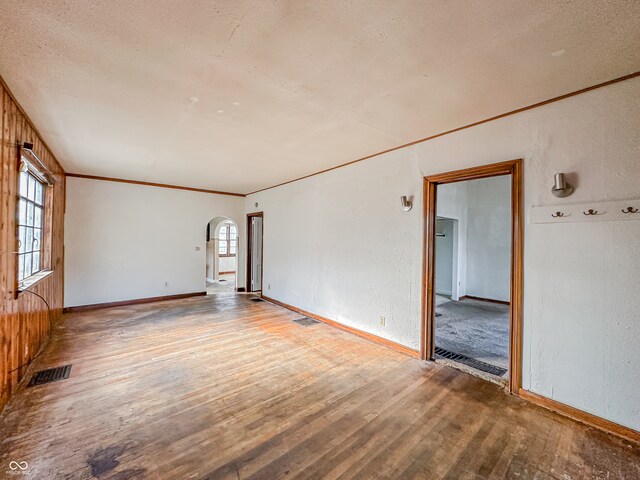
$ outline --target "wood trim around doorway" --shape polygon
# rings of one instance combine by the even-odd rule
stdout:
[[[254,291],[251,288],[251,266],[252,268],[251,260],[252,256],[251,243],[252,245],[251,238],[252,231],[251,222],[251,217],[262,217],[262,227],[261,225],[262,232],[261,236],[262,242],[261,261],[263,263],[264,253],[264,216],[263,212],[255,212],[247,214],[247,263],[246,288],[246,292],[250,293]],[[262,263],[261,276],[261,287],[263,276],[264,264]]]
[[[517,395],[521,386],[522,372],[522,319],[523,267],[522,159],[513,160],[425,177],[423,184],[423,255],[422,300],[421,357],[424,361],[434,359],[435,311],[435,249],[436,217],[436,193],[437,185],[511,174],[512,186],[512,233],[510,321],[509,392]]]

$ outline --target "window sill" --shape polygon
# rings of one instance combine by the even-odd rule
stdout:
[[[45,270],[32,275],[23,280],[19,285],[17,294],[19,295],[21,292],[30,288],[44,279],[53,274],[53,270]]]

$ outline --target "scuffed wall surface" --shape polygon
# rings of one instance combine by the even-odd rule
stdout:
[[[419,346],[422,257],[422,178],[427,175],[517,158],[524,158],[525,249],[523,387],[532,391],[640,431],[640,382],[631,381],[640,377],[640,356],[636,355],[640,337],[638,281],[640,274],[640,222],[607,222],[535,226],[528,221],[530,206],[640,198],[640,79],[633,79],[361,162],[250,196],[245,201],[246,210],[251,212],[255,201],[264,213],[264,293],[276,299],[413,348]],[[560,201],[549,193],[554,173],[566,171],[577,188],[573,196]],[[414,208],[409,212],[401,211],[400,195],[414,196]],[[379,315],[386,316],[386,327],[379,327]]]

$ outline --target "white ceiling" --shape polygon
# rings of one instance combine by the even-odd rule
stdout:
[[[67,171],[244,193],[286,181],[396,146],[640,70],[640,0],[582,1],[535,0],[525,1],[442,1],[438,0],[286,1],[173,1],[3,0],[0,4],[0,72]]]

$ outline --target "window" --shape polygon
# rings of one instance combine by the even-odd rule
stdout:
[[[42,255],[45,189],[45,185],[28,171],[21,171],[19,175],[18,206],[18,278],[19,282],[32,275],[41,271],[43,260]]]
[[[220,256],[236,256],[237,246],[237,231],[236,226],[228,223],[226,223],[221,226],[218,238],[219,242],[218,249]]]

